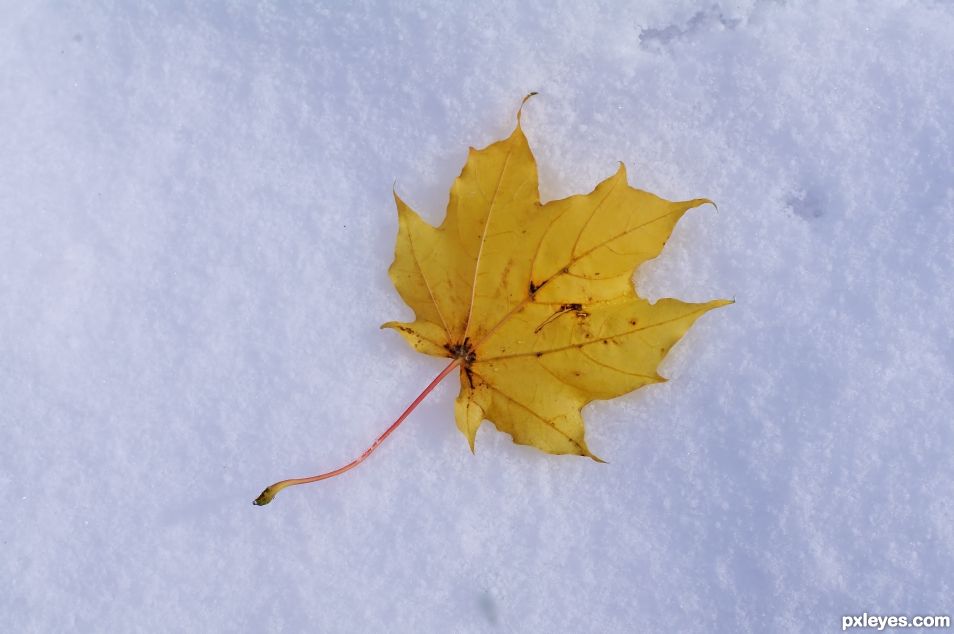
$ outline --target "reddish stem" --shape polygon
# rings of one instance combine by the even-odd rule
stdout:
[[[310,477],[284,480],[267,487],[253,503],[260,506],[266,505],[283,489],[290,486],[315,482],[337,476],[351,470],[371,455],[383,442],[409,415],[443,379],[447,377],[461,362],[461,358],[455,358],[417,397],[404,411],[374,442],[362,455],[349,463],[335,470]]]

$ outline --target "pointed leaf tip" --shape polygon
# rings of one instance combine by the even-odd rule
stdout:
[[[613,176],[617,178],[622,177],[626,181],[628,181],[627,176],[627,170],[625,165],[623,161],[618,161],[617,173]]]
[[[527,94],[523,99],[518,109],[517,118],[517,126],[519,129],[520,125],[522,112],[524,106],[528,100],[540,93],[534,91]]]
[[[608,462],[602,459],[594,454],[588,452],[587,457],[591,458],[594,461],[601,464],[609,464]]]

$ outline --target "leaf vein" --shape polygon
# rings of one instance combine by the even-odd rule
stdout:
[[[548,350],[534,351],[523,353],[518,353],[482,359],[483,362],[498,361],[531,356],[537,356],[545,354],[551,354],[573,349],[576,349],[614,339],[623,337],[677,321],[693,315],[707,311],[709,307],[704,307],[697,310],[676,317],[612,335]]]
[[[472,283],[472,293],[470,305],[468,309],[468,314],[463,333],[466,339],[474,309],[474,301],[476,294],[478,272],[480,268],[481,259],[486,241],[487,233],[496,203],[501,184],[513,153],[513,149],[509,149],[496,184],[492,200],[488,201],[490,204],[482,233],[474,268],[474,277]],[[478,191],[480,191],[479,178],[478,180]],[[486,198],[481,191],[482,197]]]

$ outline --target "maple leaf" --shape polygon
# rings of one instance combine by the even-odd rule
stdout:
[[[337,470],[317,476],[280,482],[266,489],[255,504],[266,504],[283,487],[336,476],[363,461],[442,379],[459,367],[461,390],[455,402],[455,420],[473,450],[478,428],[486,419],[517,442],[554,454],[577,454],[601,461],[587,448],[581,409],[593,399],[610,399],[649,384],[665,381],[657,372],[658,365],[696,319],[709,310],[732,302],[725,299],[696,304],[668,298],[651,303],[636,294],[633,273],[642,263],[659,255],[679,219],[690,209],[712,201],[700,198],[674,203],[628,185],[624,166],[589,193],[541,204],[539,197],[536,163],[520,124],[522,105],[514,132],[507,138],[480,150],[470,149],[464,169],[451,187],[446,216],[439,228],[428,224],[395,194],[399,224],[395,258],[388,272],[399,294],[416,315],[413,323],[389,322],[381,327],[396,329],[418,352],[452,359],[449,365],[362,456]]]
[[[589,193],[540,204],[535,161],[518,118],[517,126],[509,137],[478,151],[471,148],[465,166],[451,188],[446,218],[437,229],[427,224],[395,194],[400,219],[396,256],[389,273],[400,295],[416,314],[413,323],[388,322],[384,327],[397,329],[418,352],[459,359],[461,390],[455,404],[455,421],[473,449],[477,429],[485,418],[516,441],[555,454],[577,454],[595,458],[586,445],[581,408],[594,399],[611,399],[646,385],[666,380],[656,372],[661,360],[701,314],[730,302],[687,303],[667,298],[652,304],[637,295],[632,279],[637,266],[657,256],[685,211],[710,201],[702,198],[674,203],[628,185],[624,166]]]

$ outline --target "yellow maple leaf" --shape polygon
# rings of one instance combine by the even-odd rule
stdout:
[[[533,446],[550,453],[594,456],[586,446],[581,408],[593,399],[610,399],[663,379],[657,372],[658,364],[698,317],[710,309],[732,303],[724,299],[695,304],[667,298],[652,304],[637,295],[632,279],[636,267],[659,254],[677,222],[687,210],[711,201],[703,198],[673,203],[628,185],[624,166],[589,193],[540,204],[535,163],[518,116],[517,127],[509,137],[480,150],[471,149],[462,172],[452,185],[446,218],[438,228],[429,226],[395,194],[399,217],[399,232],[394,262],[388,272],[402,298],[416,313],[412,323],[389,322],[383,326],[396,329],[420,353],[459,359],[461,390],[455,404],[455,421],[473,449],[477,429],[485,418],[520,444]]]
[[[673,203],[628,185],[624,166],[589,193],[540,204],[536,163],[520,124],[520,110],[511,136],[478,151],[471,148],[464,169],[452,185],[445,221],[436,229],[425,222],[394,193],[400,222],[395,257],[388,273],[400,295],[416,314],[413,323],[388,322],[381,327],[395,329],[419,352],[452,359],[445,369],[363,455],[343,467],[317,476],[282,481],[267,488],[254,503],[266,504],[283,488],[336,476],[365,460],[443,378],[459,367],[461,389],[455,403],[455,421],[473,449],[477,428],[487,419],[517,442],[555,454],[578,454],[600,460],[586,446],[581,408],[593,399],[611,399],[648,384],[666,381],[657,372],[659,363],[699,316],[711,309],[731,303],[726,299],[694,304],[666,298],[653,304],[637,295],[632,278],[638,265],[657,256],[685,211],[711,201],[703,198]]]

